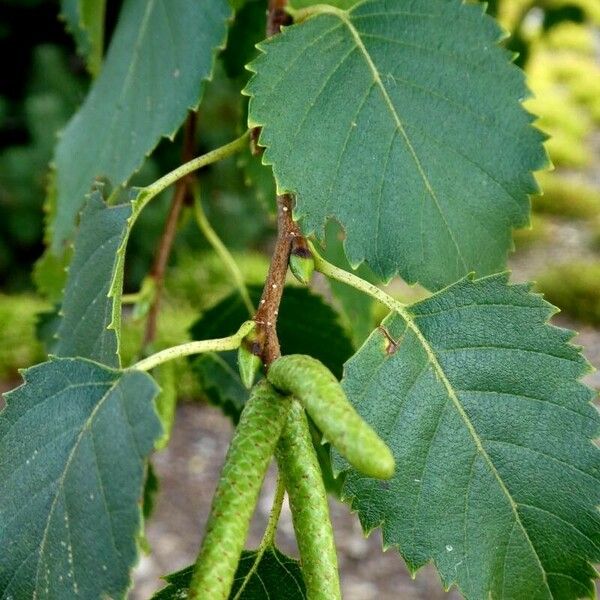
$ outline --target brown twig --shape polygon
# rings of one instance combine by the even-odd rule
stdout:
[[[179,217],[183,206],[188,195],[190,181],[192,176],[190,175],[181,179],[176,183],[172,198],[170,207],[156,252],[153,264],[150,273],[155,285],[153,301],[148,314],[143,343],[144,349],[155,340],[158,317],[164,285],[164,277],[176,234]],[[195,112],[190,112],[186,121],[181,158],[182,164],[192,159],[194,155],[195,145],[195,135],[197,118]]]
[[[261,357],[263,363],[266,369],[280,354],[280,347],[276,329],[277,318],[284,287],[293,240],[301,235],[298,227],[292,218],[293,202],[291,196],[286,194],[277,197],[277,237],[268,272],[267,278],[257,312],[254,319],[257,325],[256,330],[257,343],[253,344],[253,352]],[[269,0],[267,19],[267,37],[279,33],[281,26],[290,23],[290,17],[285,11],[286,0]]]
[[[258,343],[253,350],[260,357],[267,368],[280,354],[279,342],[276,329],[277,318],[284,287],[290,253],[294,238],[301,235],[299,230],[291,215],[292,211],[292,198],[288,195],[277,196],[278,213],[277,224],[278,233],[266,281],[255,319],[257,325],[256,332]]]
[[[287,4],[287,0],[269,0],[267,16],[267,25],[266,29],[267,37],[270,37],[280,32],[281,27],[290,23],[291,19],[290,15],[285,11],[285,7]]]

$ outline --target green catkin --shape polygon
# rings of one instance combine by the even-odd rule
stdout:
[[[189,600],[226,600],[229,596],[234,577],[247,536],[249,525],[268,466],[285,423],[291,400],[282,397],[266,382],[261,382],[254,387],[241,415],[240,420],[229,448],[213,500],[204,538],[195,566],[189,591]]]
[[[395,462],[392,453],[386,444],[353,408],[336,378],[321,362],[309,356],[301,355],[288,355],[278,359],[271,364],[267,377],[273,386],[287,394],[291,394],[301,402],[310,416],[329,442],[359,471],[368,476],[381,479],[390,479],[394,473]]]
[[[296,401],[292,401],[286,425],[276,450],[277,462],[287,490],[300,557],[302,571],[306,587],[308,600],[341,600],[336,551],[325,489],[318,461],[309,431],[307,419],[303,407]]]

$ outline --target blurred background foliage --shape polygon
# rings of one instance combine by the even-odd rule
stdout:
[[[514,233],[518,251],[512,262],[516,278],[537,280],[539,289],[579,324],[600,325],[600,8],[599,0],[492,0],[487,7],[511,34],[504,43],[527,73],[534,96],[525,102],[529,110],[539,116],[538,126],[550,135],[547,147],[556,170],[538,175],[545,194],[533,199],[532,228]],[[0,0],[0,55],[4,57],[0,89],[0,380],[15,378],[16,369],[42,359],[45,351],[34,335],[38,312],[50,310],[59,298],[61,284],[32,278],[33,266],[44,250],[44,204],[52,192],[50,164],[57,135],[83,100],[119,14],[121,0],[101,0],[106,9],[104,32],[92,29],[86,38],[78,29],[72,0]],[[239,261],[243,274],[250,283],[260,283],[265,274],[274,225],[274,190],[269,171],[248,153],[213,166],[201,175],[201,188],[206,211],[213,226]],[[193,320],[232,290],[230,279],[197,228],[189,207],[183,216],[167,284],[168,293],[160,319],[157,346],[183,341]],[[208,85],[199,115],[197,154],[239,136],[245,119],[246,99],[238,93],[248,75],[243,66],[251,59],[264,26],[265,0],[247,0],[232,23],[229,48],[221,53],[213,81]],[[145,212],[131,239],[127,269],[126,292],[137,292],[149,268],[170,200],[169,191]],[[181,133],[173,141],[163,140],[132,181],[134,185],[145,185],[179,164]],[[127,317],[124,350],[131,358],[138,352],[144,321]],[[394,282],[392,292],[407,299],[426,292]],[[181,376],[188,394],[194,394],[194,383],[183,365]],[[352,307],[361,300],[347,298],[345,322],[352,320]],[[375,309],[372,322],[382,316]],[[81,54],[91,56],[86,64]]]

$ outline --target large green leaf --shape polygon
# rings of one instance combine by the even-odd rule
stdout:
[[[262,555],[257,551],[244,551],[239,564],[230,596],[230,600],[306,600],[306,592],[299,562],[283,554],[275,546],[267,549]],[[154,595],[152,600],[181,600],[186,598],[193,571],[193,565],[177,572],[169,575],[164,578],[170,584]]]
[[[94,179],[99,176],[107,177],[115,186],[125,183],[163,136],[173,136],[186,116],[187,110],[197,106],[200,100],[203,80],[210,78],[215,52],[225,40],[227,21],[232,11],[225,0],[169,0],[125,0],[102,70],[92,87],[83,105],[64,131],[57,148],[55,157],[57,194],[56,214],[52,218],[52,248],[56,253],[73,231],[75,217]]]
[[[62,317],[57,334],[57,341],[53,348],[53,353],[60,356],[76,356],[92,359],[109,366],[119,367],[118,344],[118,330],[108,328],[112,321],[114,298],[108,296],[117,261],[116,254],[128,231],[128,220],[131,214],[131,204],[107,207],[99,192],[95,190],[89,199],[83,212],[75,243],[75,249],[70,267],[61,310]]]
[[[327,217],[335,217],[347,232],[345,249],[353,267],[366,260],[377,274],[385,279],[398,272],[409,282],[417,281],[432,289],[453,282],[472,270],[482,275],[498,271],[504,264],[511,242],[511,228],[526,225],[529,211],[528,195],[537,191],[531,171],[547,165],[542,134],[531,126],[532,118],[519,103],[528,93],[522,72],[509,62],[510,55],[496,44],[502,35],[499,26],[482,12],[483,6],[458,0],[367,0],[346,11],[322,5],[304,22],[259,45],[263,53],[249,67],[255,74],[244,91],[250,96],[249,126],[263,126],[259,142],[266,147],[263,160],[272,166],[279,190],[296,194],[296,213],[305,234],[322,233]]]
[[[577,348],[569,344],[572,333],[546,323],[554,308],[525,286],[509,285],[504,275],[475,280],[466,279],[409,308],[398,305],[347,364],[343,384],[350,400],[393,449],[397,471],[392,481],[382,483],[349,470],[343,493],[358,513],[366,531],[381,525],[385,546],[397,545],[412,571],[433,559],[446,587],[456,583],[467,599],[511,599],[562,600],[593,597],[595,571],[590,563],[600,561],[600,453],[590,440],[598,434],[599,414],[590,402],[594,394],[577,380],[589,367]]]
[[[104,27],[106,4],[106,0],[61,0],[61,15],[65,21],[67,28],[73,36],[76,42],[78,51],[85,59],[88,69],[93,76],[97,76],[100,70],[104,48]]]
[[[65,600],[72,598],[98,599],[123,597],[130,584],[130,571],[137,558],[136,538],[141,524],[140,510],[147,457],[161,432],[153,401],[158,388],[147,374],[133,371],[119,372],[83,359],[56,359],[25,370],[23,385],[6,396],[7,405],[0,417],[0,598],[14,600],[58,598]]]

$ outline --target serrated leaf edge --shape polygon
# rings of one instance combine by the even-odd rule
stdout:
[[[50,355],[49,360],[25,369],[19,369],[23,382],[15,388],[3,394],[5,401],[5,407],[0,413],[2,415],[11,402],[14,396],[18,395],[19,391],[30,382],[28,375],[49,363],[85,362],[120,376],[112,384],[96,405],[85,422],[70,452],[57,487],[60,490],[70,463],[83,435],[88,428],[91,421],[101,406],[125,375],[142,372],[134,369],[128,369],[124,370],[108,366],[87,358],[59,357]],[[130,590],[134,583],[132,570],[139,558],[140,550],[140,535],[144,527],[144,518],[141,503],[138,503],[138,529],[135,536],[137,555],[128,567],[128,581],[125,593]],[[35,586],[33,600],[36,600],[41,557],[46,540],[51,519],[60,491],[58,491],[53,500],[49,512],[42,540],[39,546]],[[151,402],[151,406],[159,423],[160,419],[157,412],[155,402],[159,389],[156,385],[155,393]]]
[[[198,97],[197,101],[187,106],[179,125],[175,127],[173,131],[161,134],[152,147],[147,150],[137,166],[132,171],[127,179],[117,184],[110,182],[116,186],[108,202],[121,190],[127,186],[127,182],[140,170],[147,158],[151,155],[162,140],[167,139],[172,142],[180,128],[186,116],[189,111],[197,111],[203,99],[207,84],[213,80],[216,62],[221,51],[226,48],[230,26],[234,19],[235,13],[231,6],[230,2],[225,2],[229,9],[229,16],[224,20],[225,32],[221,42],[212,48],[212,61],[207,76],[200,80]],[[53,204],[49,204],[49,208],[54,208],[54,215],[48,213],[47,228],[47,237],[50,241],[50,249],[57,255],[61,254],[54,236],[54,224],[58,201],[58,173],[54,157],[50,164],[51,172],[49,176],[53,178],[55,191]],[[117,333],[117,348],[120,349],[120,329]],[[61,137],[64,130],[71,121],[71,119],[56,136]],[[74,229],[72,224],[70,236],[72,238]],[[73,117],[79,114],[78,110]],[[94,182],[90,182],[91,187]]]
[[[416,163],[418,171],[444,222],[461,262],[465,263],[454,235],[449,226],[440,205],[395,109],[375,66],[356,29],[349,19],[349,15],[356,9],[370,0],[361,0],[346,10],[325,4],[316,5],[308,8],[310,18],[325,14],[337,16],[349,30],[358,48],[363,56],[396,120],[398,129]],[[528,205],[527,211],[523,218],[507,225],[511,233],[516,230],[530,225],[531,198],[542,192],[534,176],[534,172],[554,169],[545,145],[543,149],[544,158],[529,174],[529,191],[523,194]],[[257,144],[265,148],[261,158],[262,165],[271,167],[278,195],[287,194],[296,195],[296,191],[285,187],[275,161],[270,159],[269,145],[265,142],[263,133],[266,123],[261,123],[251,120],[249,109],[248,114],[248,128],[261,128]],[[491,19],[497,27],[498,35],[490,42],[506,52],[509,64],[518,69],[514,62],[516,56],[506,50],[499,44],[511,34],[486,12],[486,4],[479,5],[458,0],[457,5],[466,6],[471,10],[479,10],[482,20]],[[255,46],[262,54],[245,66],[253,75],[241,93],[253,100],[254,94],[248,89],[259,68],[257,64],[260,60],[261,56],[267,54],[269,45],[273,43],[273,38],[269,38]],[[305,214],[294,208],[293,217],[300,225],[306,237],[315,235],[320,242],[324,242],[324,231],[326,222],[332,218],[339,222],[334,214],[328,214],[318,230],[304,227],[302,221]],[[522,110],[530,116],[530,122],[527,127],[535,129],[542,137],[543,142],[550,137],[533,124],[539,118],[524,107],[523,102],[534,95],[527,86],[527,94],[518,100]],[[352,260],[348,251],[348,235],[343,242],[344,252],[352,268],[356,270],[367,261],[364,250],[361,257]],[[392,273],[381,279],[387,284],[395,275],[401,275],[408,284],[420,283],[417,277],[407,278],[400,274],[400,268],[396,267]],[[512,235],[504,253],[504,264],[509,256],[515,249]],[[302,26],[302,22],[281,28],[280,36],[285,36],[287,30]],[[340,222],[340,226],[346,234],[346,229]]]
[[[406,306],[393,300],[395,312],[401,316],[420,342],[436,374],[442,382],[474,441],[478,452],[484,459],[500,486],[508,501],[515,518],[515,524],[519,525],[539,565],[544,584],[551,594],[547,582],[547,574],[531,541],[519,517],[517,506],[480,441],[478,435],[460,403],[449,381],[438,362],[435,354],[415,322],[409,309],[420,302]],[[578,332],[555,326],[549,320],[561,310],[546,300],[541,293],[531,291],[532,284],[528,283],[509,284],[510,271],[477,278],[472,273],[433,294],[427,300],[442,294],[447,290],[465,281],[476,283],[496,279],[508,288],[519,289],[528,294],[537,298],[540,302],[540,308],[545,308],[547,312],[545,326],[565,333],[569,332],[570,337],[564,340],[564,344],[578,351],[581,368],[578,380],[581,385],[590,391],[590,399],[588,403],[593,407],[593,399],[597,395],[591,388],[580,381],[583,376],[596,370],[580,352],[582,347],[571,342]],[[388,543],[383,529],[386,522],[385,517],[365,528],[356,502],[357,498],[355,494],[347,493],[343,486],[339,499],[348,506],[351,512],[357,515],[366,538],[376,529],[382,528],[382,548],[384,552],[395,547],[402,555],[400,543]],[[412,564],[404,559],[413,580],[418,572],[428,564],[434,565],[438,571],[435,557],[421,564]],[[445,592],[450,590],[453,586],[462,591],[455,579],[443,583]],[[349,466],[339,469],[333,468],[336,477],[350,470]],[[600,425],[596,437],[600,436]],[[368,338],[361,347],[367,344]],[[344,364],[344,378],[346,376]]]

